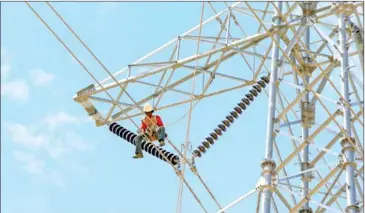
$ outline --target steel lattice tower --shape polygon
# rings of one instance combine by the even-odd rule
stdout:
[[[201,206],[203,211],[208,212],[196,196],[185,178],[186,166],[197,176],[218,206],[216,211],[223,212],[250,196],[257,195],[256,212],[299,212],[303,213],[320,212],[363,212],[363,77],[364,71],[363,56],[363,2],[237,2],[223,3],[227,8],[217,13],[213,3],[205,2],[202,9],[202,19],[200,24],[119,71],[111,74],[93,53],[93,57],[103,66],[109,77],[92,84],[77,92],[73,100],[81,104],[99,127],[106,126],[114,133],[133,144],[136,134],[115,123],[123,121],[131,121],[143,115],[142,108],[144,103],[152,102],[157,112],[176,109],[182,105],[190,104],[190,110],[183,117],[188,117],[188,133],[184,144],[185,149],[181,152],[170,142],[176,152],[172,153],[145,143],[143,148],[147,152],[169,163],[181,180],[181,185],[185,184],[193,194]],[[201,178],[195,165],[214,145],[242,113],[250,108],[258,96],[267,96],[267,107],[266,140],[259,143],[266,143],[261,164],[262,172],[256,186],[252,186],[252,190],[228,205],[220,205]],[[191,142],[194,150],[187,151],[191,112],[198,103],[215,96],[246,88],[246,93],[238,98],[239,102],[224,120],[200,143],[196,141]],[[245,63],[249,69],[243,77],[225,71],[224,63]],[[247,28],[247,21],[243,17],[253,19],[257,25]],[[210,18],[203,17],[204,12],[209,9],[215,12]],[[178,213],[181,208],[182,193],[179,191]],[[196,82],[202,82],[203,86],[199,88],[195,87]],[[236,83],[216,83],[224,80]],[[328,160],[336,164],[327,164]]]

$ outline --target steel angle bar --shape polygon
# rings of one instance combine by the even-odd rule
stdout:
[[[136,64],[141,62],[153,55],[164,49],[174,43],[178,41],[178,37],[177,37],[168,42],[155,50],[137,60],[131,64]],[[227,13],[228,9],[226,9],[218,13],[204,21],[203,21],[202,25],[204,25],[215,19],[220,16],[226,13]],[[196,25],[196,26],[182,34],[179,36],[184,36],[189,34],[198,29],[199,29],[200,25],[201,24]],[[115,77],[128,70],[128,67],[126,67],[119,71],[112,75]],[[102,84],[111,79],[111,77],[109,77],[105,79],[100,83]],[[242,3],[238,2],[234,4],[230,7],[234,7]]]
[[[336,165],[339,163],[337,162],[335,163],[329,164],[317,166],[317,167],[305,170],[293,175],[288,176],[284,177],[283,177],[278,180],[279,182],[287,179],[292,179],[302,175],[303,174],[309,172],[314,171],[321,168],[326,167],[330,165]]]
[[[314,204],[324,209],[329,210],[331,211],[329,212],[342,213],[342,211],[339,211],[335,209],[325,205],[321,203],[314,200],[309,200],[309,202]]]
[[[109,99],[102,98],[93,96],[89,96],[89,99],[96,101],[107,103],[111,104],[115,104],[115,101],[113,101]],[[127,104],[129,103],[119,102],[120,101],[116,102],[120,105],[125,106],[131,107],[135,105],[133,104]]]
[[[285,127],[292,125],[300,124],[301,122],[301,120],[295,120],[297,121],[293,121],[280,124],[280,128]]]
[[[331,115],[327,120],[323,122],[321,126],[316,129],[307,139],[307,140],[302,143],[286,158],[281,164],[276,167],[275,172],[277,173],[281,171],[292,159],[292,158],[305,148],[305,146],[313,140],[328,124],[334,120],[338,113],[338,111],[337,111]]]
[[[294,213],[298,211],[299,208],[303,206],[306,202],[310,200],[313,195],[325,184],[326,184],[331,177],[339,170],[340,170],[341,166],[342,165],[338,165],[329,173],[327,175],[323,180],[318,183],[312,190],[308,192],[307,196],[300,201],[299,201],[297,205],[293,207],[290,211],[290,213]]]
[[[240,197],[220,210],[216,213],[222,213],[228,209],[232,207],[241,201],[248,197],[258,191],[256,189],[252,189],[252,190]]]
[[[291,138],[291,139],[296,141],[300,143],[304,142],[305,141],[301,138],[295,136],[291,134],[281,131],[275,133],[278,135],[280,135],[285,136]]]
[[[328,42],[328,44],[331,44],[328,47],[334,52],[340,53],[339,54],[339,55],[337,54],[334,55],[334,57],[340,61],[341,61],[340,54],[341,56],[342,54],[342,53],[339,46],[333,42],[331,38],[321,31],[316,24],[313,24],[314,29],[315,29],[322,38]]]
[[[289,203],[280,191],[275,187],[274,186],[273,190],[275,193],[280,199],[287,208],[289,210],[291,209],[291,205]]]

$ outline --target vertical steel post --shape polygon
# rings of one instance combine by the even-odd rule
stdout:
[[[266,186],[263,190],[262,194],[261,211],[263,213],[270,213],[271,204],[272,192],[270,188],[272,180],[272,173],[276,166],[275,162],[272,158],[273,151],[274,129],[275,116],[276,100],[276,86],[278,69],[281,64],[278,63],[279,57],[279,48],[276,44],[280,44],[280,37],[279,33],[275,33],[274,38],[275,42],[273,42],[270,80],[269,103],[267,124],[266,141],[266,147],[265,158],[261,164],[262,170],[262,175]],[[273,19],[273,25],[276,26],[281,24],[281,18],[282,2],[276,2],[277,10]]]
[[[302,152],[302,158],[301,171],[305,171],[309,169],[309,145],[306,145]],[[309,184],[310,178],[309,173],[303,173],[302,178],[302,188],[303,186],[302,195],[304,197],[306,197],[309,191]],[[305,67],[303,67],[304,75],[304,80],[308,85],[310,80],[310,76],[306,67],[311,63],[310,56],[308,52],[304,52]],[[302,18],[307,19],[312,14],[313,8],[312,2],[303,2],[302,5],[303,14]],[[308,119],[304,119],[306,120],[302,120],[302,139],[305,140],[308,138],[310,125]],[[310,52],[310,26],[306,26],[304,33],[304,44],[306,49]],[[311,107],[310,105],[309,92],[306,92],[302,99],[302,103],[305,108],[302,107],[302,115],[307,110]],[[303,206],[298,212],[305,213],[311,213],[312,211],[309,205],[309,202],[306,202]],[[308,19],[303,21],[309,21]]]
[[[347,205],[346,212],[355,213],[359,211],[359,208],[356,204],[356,191],[354,178],[354,167],[356,164],[354,161],[354,149],[355,141],[352,137],[351,126],[351,113],[349,107],[343,104],[344,129],[346,132],[348,137],[346,137],[341,141],[342,151],[344,155],[345,159],[344,167],[346,171],[346,183]],[[340,32],[339,36],[341,49],[342,53],[341,70],[342,80],[342,94],[344,98],[343,103],[349,103],[349,78],[348,74],[349,70],[348,61],[348,48],[347,41],[345,16],[344,12],[340,12],[339,17],[339,24]],[[345,6],[342,2],[340,6]]]

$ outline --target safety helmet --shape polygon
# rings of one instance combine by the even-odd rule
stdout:
[[[152,106],[148,103],[147,102],[144,106],[144,112],[153,112],[154,111]]]

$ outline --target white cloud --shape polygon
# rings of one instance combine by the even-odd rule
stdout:
[[[34,154],[22,152],[23,151],[14,151],[13,153],[13,157],[17,162],[21,164],[21,168],[30,173],[31,174],[36,174],[38,175],[45,174],[45,162],[36,157]]]
[[[24,81],[11,81],[1,85],[1,95],[8,96],[10,99],[24,102],[28,100],[29,96],[29,89],[27,85]]]
[[[67,188],[66,187],[66,182],[64,176],[60,171],[53,169],[47,169],[46,166],[46,162],[36,155],[32,153],[20,151],[18,150],[13,152],[13,157],[16,162],[20,164],[20,168],[29,173],[33,175],[37,175],[38,176],[42,179],[50,182],[63,189]]]
[[[67,161],[76,153],[92,151],[94,147],[75,131],[75,125],[80,123],[76,117],[64,112],[59,112],[45,117],[35,124],[27,125],[19,123],[5,123],[5,134],[9,134],[11,141],[19,145],[18,148],[23,149],[27,149],[26,152],[19,151],[13,152],[13,157],[22,169],[30,174],[38,176],[41,179],[45,181],[50,182],[61,188],[66,188],[66,174],[69,173],[79,176],[79,173],[84,176],[79,178],[86,178],[88,171],[88,167],[80,165],[74,168],[62,167],[62,162]],[[72,163],[78,163],[73,161],[72,161]]]
[[[33,84],[37,86],[42,86],[47,85],[55,79],[55,75],[50,73],[48,73],[40,69],[33,69],[35,70],[30,70],[30,74],[32,79]]]
[[[11,68],[10,61],[11,57],[10,56],[6,50],[2,49],[1,50],[1,75],[2,81],[5,80],[6,80],[10,73],[12,66]]]
[[[53,129],[63,124],[66,124],[75,123],[79,120],[77,118],[68,114],[64,112],[59,112],[53,115],[48,116],[43,119],[43,121],[49,128]]]
[[[5,124],[6,129],[10,135],[11,140],[16,143],[24,145],[27,148],[37,151],[42,150],[46,152],[52,159],[58,159],[70,154],[74,152],[83,152],[92,150],[93,146],[86,142],[83,137],[74,132],[70,129],[70,125],[65,126],[65,128],[55,128],[56,126],[59,127],[61,123],[66,124],[74,123],[78,120],[76,118],[66,113],[57,113],[56,116],[49,116],[45,118],[41,122],[34,125],[25,125],[17,123],[9,123]],[[50,126],[52,128],[44,128]]]
[[[20,124],[15,123],[5,124],[6,129],[10,132],[11,138],[14,142],[22,144],[29,148],[40,148],[45,142],[45,137],[41,135],[37,135],[32,132],[30,128],[30,127]]]
[[[67,133],[65,139],[66,137],[66,142],[67,142],[69,147],[75,150],[80,151],[86,151],[93,150],[93,146],[92,146],[86,142],[83,138],[76,134],[72,133]]]

